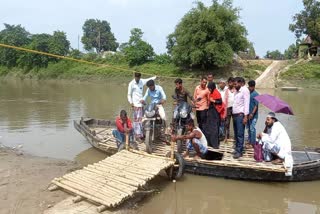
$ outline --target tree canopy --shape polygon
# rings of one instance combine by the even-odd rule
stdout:
[[[283,54],[278,50],[273,50],[275,51],[267,51],[266,56],[265,54],[265,58],[267,58],[275,60],[280,60],[284,58]]]
[[[82,27],[83,31],[83,35],[81,39],[81,41],[84,45],[84,49],[88,51],[95,49],[97,53],[99,53],[103,51],[116,51],[119,45],[116,41],[116,39],[111,31],[111,29],[110,25],[107,21],[103,20],[102,21],[97,19],[87,19]]]
[[[222,67],[232,62],[234,52],[244,51],[248,48],[247,32],[244,26],[239,21],[239,9],[232,6],[232,0],[224,0],[222,4],[219,4],[217,0],[213,0],[213,4],[207,8],[202,2],[197,2],[197,7],[192,9],[183,17],[181,21],[176,27],[174,32],[168,36],[167,46],[169,55],[171,54],[174,63],[181,66],[200,66],[204,68],[212,66]]]
[[[5,28],[1,31],[0,32],[0,42],[8,45],[17,46],[23,46],[29,44],[31,41],[31,34],[27,31],[20,25],[16,25],[4,24]],[[8,67],[12,67],[17,66],[17,61],[20,56],[21,52],[18,51],[13,49],[4,48],[0,48],[0,64]]]
[[[320,1],[318,0],[303,0],[304,10],[303,10],[299,13],[295,14],[293,17],[293,23],[289,25],[289,29],[293,32],[294,32],[297,38],[299,39],[302,35],[307,35],[311,36],[312,40],[318,44],[320,44]]]
[[[292,44],[288,47],[289,48],[285,50],[284,54],[284,58],[287,59],[295,59],[293,58],[297,57],[298,46],[297,48],[296,44]]]
[[[142,64],[146,62],[154,56],[154,51],[152,46],[148,43],[142,40],[143,33],[141,29],[137,28],[133,28],[131,31],[131,35],[129,39],[128,43],[123,43],[120,48],[126,57],[128,61],[130,66],[138,65]]]

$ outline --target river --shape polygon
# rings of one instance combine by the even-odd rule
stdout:
[[[18,79],[0,80],[0,144],[5,146],[18,148],[27,153],[38,156],[75,160],[83,164],[91,163],[103,159],[106,155],[92,148],[85,140],[73,127],[73,120],[78,120],[82,116],[111,119],[115,118],[121,109],[129,109],[126,97],[128,79],[113,79],[103,82],[88,82],[53,80],[49,81],[23,80]],[[137,213],[244,213],[320,213],[320,181],[297,183],[272,183],[237,181],[218,178],[196,176],[187,174],[182,180],[176,183],[164,182],[160,189],[160,193],[144,201],[137,209]],[[320,102],[319,95],[320,91],[313,89],[305,89],[294,92],[276,90],[257,90],[261,93],[267,93],[278,96],[286,101],[292,106],[295,116],[278,115],[281,122],[285,125],[294,146],[319,147],[318,140],[320,136],[320,130],[318,125]],[[171,117],[172,107],[170,99],[174,85],[169,81],[163,81],[159,83],[164,87],[169,101],[165,106],[167,117]],[[257,128],[260,132],[264,125],[264,120],[268,110],[260,105]],[[186,82],[186,87],[193,90],[197,82]]]

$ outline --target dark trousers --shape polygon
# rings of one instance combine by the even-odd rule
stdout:
[[[196,111],[196,115],[199,128],[203,131],[203,127],[207,120],[207,110],[204,110],[200,111]]]
[[[242,154],[243,153],[244,139],[245,125],[243,123],[244,114],[235,114],[237,115],[233,115],[234,134],[235,135],[236,145],[235,151],[240,154]]]
[[[224,126],[225,137],[229,139],[230,137],[230,127],[232,116],[232,107],[228,107],[230,108],[227,108],[227,114]]]
[[[204,125],[203,123],[204,133],[205,135],[208,143],[209,144],[207,145],[217,149],[219,148],[220,141],[219,143],[219,128],[220,118],[219,114],[214,106],[210,106],[208,112],[207,116],[208,115],[207,121]]]

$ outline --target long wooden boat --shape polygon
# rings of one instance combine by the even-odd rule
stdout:
[[[251,149],[245,151],[243,157],[236,159],[232,158],[233,142],[221,143],[220,149],[214,149],[209,147],[209,155],[207,160],[201,159],[185,158],[185,171],[192,174],[212,176],[234,179],[269,181],[282,181],[286,182],[291,181],[307,181],[320,179],[320,149],[309,149],[299,150],[299,149],[292,151],[294,162],[292,176],[286,176],[285,174],[286,170],[283,165],[276,165],[269,162],[256,162],[253,157],[253,150]],[[112,131],[115,127],[113,122],[106,120],[101,120],[88,118],[86,119],[83,118],[79,121],[74,121],[74,126],[88,141],[92,146],[109,154],[113,154],[117,152],[117,148],[115,140],[112,135]],[[154,155],[164,156],[172,149],[167,145],[161,142],[151,144]],[[139,146],[139,150],[145,150],[145,146],[143,142]]]

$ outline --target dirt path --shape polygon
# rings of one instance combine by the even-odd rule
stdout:
[[[54,177],[58,177],[68,172],[69,171],[78,167],[76,163],[69,161],[37,157],[21,154],[23,153],[4,148],[0,148],[0,214],[8,214],[19,213],[24,214],[35,214],[42,213],[45,209],[66,198],[67,194],[61,191],[50,192],[47,190],[47,186]]]
[[[281,70],[283,68],[287,65],[287,61],[273,61],[271,65],[269,65],[266,69],[256,80],[256,88],[275,88],[276,86],[276,79],[278,74]]]

